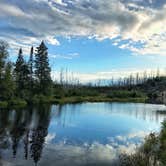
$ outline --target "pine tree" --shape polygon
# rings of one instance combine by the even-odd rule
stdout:
[[[2,41],[0,41],[0,82],[3,76],[5,66],[7,57],[8,57],[8,49],[7,51],[8,47],[8,44],[6,42]]]
[[[49,64],[47,48],[44,43],[43,40],[38,48],[37,46],[37,48],[35,58],[35,73],[36,79],[39,85],[39,89],[38,87],[39,92],[45,95],[49,94],[50,93],[51,81],[51,67],[50,69]]]
[[[24,98],[27,97],[28,97],[29,93],[28,95],[24,93],[28,93],[25,91],[28,91],[29,75],[30,71],[29,73],[29,68],[27,63],[25,61],[23,57],[22,49],[20,49],[19,52],[18,57],[16,62],[14,71],[15,75],[16,84],[17,88],[17,92],[19,96]]]
[[[29,90],[29,86],[30,74],[30,70],[28,64],[29,63],[24,62],[23,66],[22,66],[23,80],[23,88]]]
[[[23,53],[22,55],[22,50],[20,47],[17,60],[15,66],[14,73],[15,71],[15,76],[17,87],[19,90],[23,89],[24,87],[23,76],[24,78],[23,73],[23,68],[25,61],[24,63]]]
[[[33,58],[33,54],[34,50],[33,52],[33,47],[31,47],[30,56],[28,64],[29,66],[30,82],[30,90],[34,89],[33,88],[33,68],[34,64],[33,66],[34,61]]]
[[[7,62],[6,63],[8,55],[8,49],[7,51],[8,47],[8,44],[6,42],[2,41],[0,41],[0,100],[3,100],[4,99],[5,87],[4,88],[5,84],[4,80],[5,74],[5,66]]]

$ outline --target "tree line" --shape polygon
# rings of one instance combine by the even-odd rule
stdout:
[[[0,41],[0,106],[5,107],[12,105],[21,105],[20,100],[25,106],[27,103],[37,103],[41,102],[46,103],[55,103],[63,102],[63,98],[67,97],[84,96],[93,96],[95,100],[96,95],[103,97],[103,92],[105,96],[117,97],[117,92],[124,94],[120,96],[128,96],[128,91],[127,94],[124,90],[133,91],[137,90],[142,91],[148,96],[152,92],[153,94],[149,96],[158,95],[160,91],[165,89],[166,76],[162,76],[159,69],[155,72],[151,72],[150,76],[148,72],[132,74],[128,77],[118,79],[114,78],[105,80],[98,80],[85,84],[80,83],[79,79],[75,77],[73,73],[66,69],[61,69],[59,76],[59,82],[57,78],[53,83],[51,76],[51,68],[49,63],[48,54],[48,49],[43,40],[37,48],[31,47],[28,60],[26,60],[23,52],[21,47],[18,52],[18,56],[15,63],[9,60],[9,47],[7,43],[3,41]],[[111,92],[115,90],[116,94]],[[160,86],[158,86],[160,82]]]
[[[18,55],[17,59],[15,63],[11,62],[8,58],[9,54],[8,50],[9,46],[6,42],[2,41],[0,41],[0,94],[0,101],[9,101],[15,98],[19,98],[28,101],[34,96],[37,95],[43,95],[45,96],[50,95],[52,86],[51,73],[51,69],[49,65],[48,53],[48,49],[45,44],[43,40],[40,45],[34,49],[34,47],[31,47],[30,52],[29,59],[30,60],[26,61],[23,54],[22,48],[19,49]]]
[[[55,78],[54,76],[53,78],[54,82],[64,87],[64,88],[68,88],[84,86],[95,87],[100,87],[105,86],[114,88],[119,87],[130,87],[144,84],[148,81],[150,80],[154,80],[159,79],[166,76],[166,69],[162,74],[161,71],[159,69],[148,71],[139,72],[135,73],[130,73],[128,76],[124,77],[120,77],[116,78],[112,76],[112,78],[110,79],[99,79],[93,80],[89,82],[81,83],[81,81],[75,76],[73,72],[67,69],[61,68],[60,72],[59,73],[59,77]]]

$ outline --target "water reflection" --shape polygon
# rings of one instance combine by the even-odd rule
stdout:
[[[18,148],[20,151],[20,147],[21,145],[24,149],[24,156],[26,160],[30,157],[32,158],[35,164],[37,164],[40,159],[42,155],[43,146],[45,141],[45,137],[46,137],[48,133],[48,130],[50,119],[51,106],[42,106],[35,109],[30,108],[26,110],[15,110],[9,111],[5,110],[5,111],[1,110],[0,117],[0,148],[1,153],[3,149],[12,149],[13,158],[17,158]]]
[[[103,163],[110,164],[117,155],[124,150],[130,153],[140,144],[142,139],[152,130],[159,131],[160,123],[166,116],[166,115],[157,111],[165,109],[165,106],[161,105],[121,103],[88,103],[84,104],[69,104],[61,106],[59,105],[34,107],[23,110],[1,110],[0,115],[0,165],[4,166],[29,165],[33,164],[42,166],[47,165],[68,165],[69,162],[73,165],[84,165],[98,163]]]
[[[120,115],[133,117],[137,119],[143,120],[148,122],[151,121],[158,123],[162,122],[166,117],[166,106],[164,105],[145,104],[139,103],[138,104],[132,103],[96,103],[90,104],[92,103],[88,103],[84,104],[69,104],[62,106],[58,105],[54,105],[52,108],[53,111],[54,109],[52,116],[54,116],[58,122],[59,125],[64,127],[68,125],[68,122],[72,122],[73,121],[79,116],[85,113],[88,113],[89,116],[90,112],[88,111],[93,111],[92,114],[100,114],[102,111],[102,114],[111,115]]]

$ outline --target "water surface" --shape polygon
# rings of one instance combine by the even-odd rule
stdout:
[[[110,165],[119,154],[124,152],[131,153],[142,143],[145,137],[151,132],[158,132],[160,129],[160,125],[166,116],[166,114],[162,114],[157,111],[166,109],[164,105],[141,104],[127,103],[85,103],[81,104],[70,104],[62,105],[42,106],[35,108],[30,108],[23,110],[12,110],[8,111],[4,110],[0,110],[0,165],[5,166],[29,166],[33,165],[46,166],[65,166],[100,165]]]

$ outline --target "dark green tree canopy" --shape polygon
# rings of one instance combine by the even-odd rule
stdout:
[[[29,69],[28,65],[25,61],[23,57],[23,54],[22,49],[20,49],[18,55],[17,62],[16,60],[15,68],[14,70],[16,83],[18,92],[20,93],[19,96],[21,95],[21,97],[23,97],[22,94],[23,91],[27,89],[28,89],[29,77],[30,72]]]
[[[4,41],[0,41],[0,79],[2,79],[5,66],[6,60],[8,56],[8,44]]]
[[[52,94],[50,93],[52,85],[51,74],[51,69],[49,65],[48,53],[47,48],[43,40],[40,45],[36,48],[36,52],[34,55],[34,48],[32,47],[31,46],[29,59],[27,62],[24,58],[22,48],[19,49],[18,56],[16,61],[14,64],[8,61],[8,45],[5,41],[0,41],[0,95],[0,102],[3,101],[12,101],[12,99],[19,98],[17,99],[22,99],[28,102],[34,98],[32,97],[39,96],[43,96]]]
[[[35,56],[35,73],[36,79],[39,85],[39,91],[45,94],[46,93],[47,93],[49,88],[51,84],[51,69],[49,65],[49,61],[48,56],[47,48],[43,40],[38,48],[37,46],[37,48]]]

